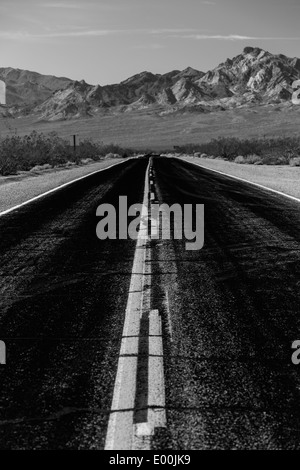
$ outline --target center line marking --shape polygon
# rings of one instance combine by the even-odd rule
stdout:
[[[166,427],[165,399],[165,389],[163,365],[163,352],[161,319],[157,310],[150,311],[151,295],[151,252],[149,244],[148,228],[149,212],[149,162],[146,172],[144,194],[140,228],[138,235],[134,259],[122,338],[112,403],[106,437],[105,450],[127,450],[150,449],[150,440],[156,427]],[[147,390],[138,390],[139,384],[138,370],[139,350],[141,337],[141,322],[146,316],[149,320],[149,331],[147,336],[148,346],[148,375],[146,379]],[[143,407],[147,413],[142,417],[141,422],[135,423],[135,413],[136,397],[138,392],[142,392],[146,397]]]

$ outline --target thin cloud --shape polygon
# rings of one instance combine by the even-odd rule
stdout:
[[[0,31],[0,38],[16,40],[29,40],[53,38],[90,37],[97,37],[115,35],[134,35],[138,34],[149,35],[160,35],[181,34],[180,38],[185,33],[194,31],[196,30],[184,29],[136,29],[132,30],[128,29],[102,30],[86,30],[79,29],[71,31],[54,31],[38,33],[33,33],[26,31]],[[193,37],[191,35],[184,37]]]
[[[166,34],[171,33],[169,34],[175,33],[173,34],[187,33],[191,33],[197,31],[199,31],[199,29],[177,29],[172,28],[159,28],[161,29],[156,29],[148,30],[147,32],[151,34],[158,34],[156,35],[162,34]]]
[[[105,30],[77,30],[79,29],[71,31],[54,31],[39,33],[32,33],[25,31],[0,31],[0,38],[15,40],[27,40],[59,38],[84,38],[125,35],[136,35],[138,34],[154,36],[167,37],[183,39],[204,40],[246,41],[265,40],[274,41],[278,40],[295,41],[300,40],[300,37],[267,37],[257,36],[235,35],[231,34],[227,35],[189,34],[185,34],[193,30],[175,29],[159,29],[155,30],[151,29],[139,29],[131,30],[127,29]]]
[[[123,30],[87,30],[85,31],[72,31],[68,32],[64,31],[60,32],[38,33],[31,33],[24,31],[5,31],[0,32],[0,38],[6,39],[19,40],[29,40],[53,38],[83,37],[96,37],[123,34],[127,32]]]
[[[172,36],[175,37],[186,39],[205,40],[227,40],[231,41],[260,40],[300,40],[300,37],[270,37],[254,36],[232,35],[210,35],[196,34],[192,34],[190,35],[184,35]]]
[[[51,8],[68,9],[84,9],[87,5],[86,3],[85,5],[66,3],[61,2],[59,3],[44,3],[37,6],[39,6],[45,8]]]

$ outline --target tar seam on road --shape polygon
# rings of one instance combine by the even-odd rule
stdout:
[[[135,252],[121,345],[113,396],[105,444],[105,450],[149,450],[151,445],[151,438],[156,427],[166,427],[165,401],[165,390],[163,366],[162,330],[161,319],[157,310],[151,311],[151,253],[148,234],[149,224],[149,175],[150,161],[146,171],[144,197],[141,217],[141,221]],[[140,360],[147,361],[146,377],[141,379],[138,375]],[[148,332],[146,337],[140,337],[145,334],[143,325],[147,324]],[[142,404],[141,409],[136,409],[137,404]],[[145,351],[140,351],[142,345]],[[142,419],[138,419],[139,414]]]
[[[202,169],[206,170],[234,179],[247,183],[260,188],[271,192],[285,197],[297,202],[300,203],[300,199],[290,195],[271,188],[265,186],[258,183],[253,182],[236,176],[213,169],[205,167],[195,162],[192,162],[188,160],[185,160],[178,158],[178,160],[184,161],[191,164],[199,167]]]
[[[93,175],[104,171],[123,163],[126,161],[131,160],[131,158],[129,158],[125,160],[111,165],[107,167],[93,172],[83,176],[75,179],[71,181],[58,186],[50,190],[36,196],[20,204],[6,210],[2,212],[0,212],[0,217],[1,217],[20,208],[40,199],[59,190],[68,186],[72,184],[87,178]]]

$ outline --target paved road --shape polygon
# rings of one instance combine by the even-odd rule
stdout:
[[[160,203],[205,204],[205,245],[200,251],[186,251],[185,240],[151,240],[152,296],[151,309],[158,309],[162,316],[167,420],[167,428],[157,430],[152,442],[153,449],[294,449],[300,447],[300,369],[291,362],[291,343],[300,337],[300,216],[299,205],[281,197],[175,159],[153,158],[155,194]],[[104,172],[0,219],[0,339],[6,341],[8,352],[7,365],[0,368],[0,448],[51,448],[102,449],[104,445],[114,385],[135,246],[135,241],[106,240],[101,242],[95,237],[96,207],[105,201],[117,205],[118,195],[128,195],[129,204],[142,202],[147,159],[139,159]]]
[[[153,242],[156,261],[156,288],[153,292],[153,308],[159,308],[163,314],[165,337],[166,400],[169,432],[160,431],[153,446],[177,449],[295,449],[300,447],[300,368],[291,363],[291,343],[300,337],[300,205],[284,198],[178,160],[154,159],[158,199],[167,203],[205,203],[205,245],[200,251],[186,251],[183,242],[177,240]]]
[[[100,203],[117,204],[119,195],[127,195],[129,204],[142,201],[146,160],[130,161],[80,182],[0,219],[0,260],[0,338],[7,344],[7,365],[0,367],[0,449],[67,449],[71,448],[84,449],[103,448],[112,396],[135,246],[135,241],[113,240],[99,241],[96,236],[96,209]]]

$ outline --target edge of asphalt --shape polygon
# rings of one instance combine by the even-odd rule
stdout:
[[[237,176],[222,172],[221,171],[205,167],[198,163],[183,159],[184,158],[174,157],[181,161],[184,161],[191,164],[199,167],[205,170],[207,170],[230,178],[250,184],[278,195],[283,196],[296,202],[300,203],[300,199],[283,192],[273,189],[268,187]]]
[[[30,199],[12,207],[1,212],[0,213],[0,217],[12,212],[31,203],[60,190],[61,189],[71,185],[79,181],[87,178],[93,175],[104,171],[133,159],[135,157],[133,157],[113,164],[107,167],[100,169],[79,177],[67,182],[60,185],[40,194],[31,198]]]

